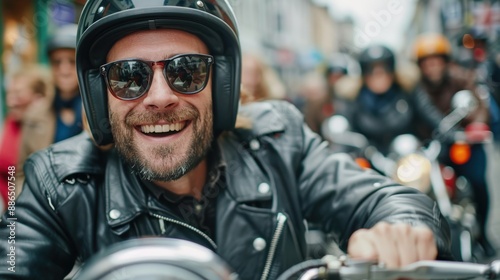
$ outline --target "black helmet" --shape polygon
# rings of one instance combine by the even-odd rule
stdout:
[[[57,28],[53,35],[49,39],[47,46],[47,51],[49,54],[53,51],[57,49],[76,49],[77,35],[78,25],[74,24],[67,24]]]
[[[362,73],[364,75],[368,74],[372,69],[373,65],[379,63],[383,64],[387,71],[392,73],[395,69],[395,55],[388,47],[380,45],[375,45],[367,48],[362,51],[359,57],[359,61]]]
[[[80,90],[89,125],[95,142],[99,145],[105,145],[113,142],[109,121],[107,98],[107,90],[99,69],[101,65],[106,63],[106,56],[113,44],[121,38],[135,31],[165,28],[182,30],[198,36],[207,46],[214,59],[212,90],[213,94],[214,132],[218,132],[234,128],[238,108],[241,73],[241,53],[238,36],[237,24],[232,9],[226,0],[164,0],[160,1],[142,0],[90,0],[85,3],[79,22],[78,41],[76,60]]]

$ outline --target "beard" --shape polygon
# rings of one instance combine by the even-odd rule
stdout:
[[[124,124],[110,109],[110,120],[115,146],[119,154],[130,167],[134,173],[144,180],[155,181],[173,181],[182,177],[198,165],[206,156],[214,138],[213,133],[213,114],[211,108],[211,103],[206,109],[207,114],[204,119],[200,119],[200,112],[192,105],[182,109],[173,111],[157,113],[131,113],[126,116]],[[141,144],[133,137],[136,125],[140,123],[156,123],[161,120],[171,123],[175,123],[187,119],[192,120],[191,124],[193,133],[190,140],[186,138],[183,142],[190,141],[183,152],[177,145],[160,145],[147,148],[146,152],[141,152],[139,148]]]

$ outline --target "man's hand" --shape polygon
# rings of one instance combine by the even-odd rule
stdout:
[[[433,233],[429,228],[423,226],[415,227],[405,224],[391,224],[382,222],[369,229],[360,229],[353,233],[349,240],[347,252],[352,259],[358,259],[373,260],[379,263],[383,263],[386,267],[391,268],[401,267],[420,260],[434,260],[437,256],[437,248]]]

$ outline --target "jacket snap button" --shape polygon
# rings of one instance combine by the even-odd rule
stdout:
[[[109,213],[109,217],[112,219],[117,219],[121,216],[121,212],[120,211],[116,209],[112,209]]]
[[[75,184],[75,178],[66,178],[65,181],[67,183],[73,185]]]
[[[261,149],[260,148],[260,144],[258,140],[254,139],[249,142],[250,149],[255,150]]]
[[[259,237],[254,240],[253,245],[254,249],[258,251],[263,251],[261,250],[265,249],[266,245],[266,241],[262,238]]]
[[[270,191],[270,187],[269,184],[265,183],[261,183],[258,187],[258,189],[259,193],[264,194],[268,193]]]

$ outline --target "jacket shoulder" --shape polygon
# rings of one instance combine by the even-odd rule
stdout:
[[[44,166],[43,168],[48,170],[37,170],[34,172],[49,172],[53,175],[55,180],[59,182],[72,175],[77,174],[99,174],[104,172],[103,159],[103,154],[86,133],[82,132],[81,134],[51,145],[44,149],[34,153],[29,157],[25,164],[26,176],[30,176],[29,165],[36,166]]]
[[[257,136],[281,132],[283,132],[290,128],[303,125],[304,119],[300,111],[292,104],[290,102],[278,100],[266,100],[268,101],[252,102],[241,107],[239,113],[240,117],[247,119],[249,123],[249,128],[237,128],[236,130],[240,132],[245,130]]]

